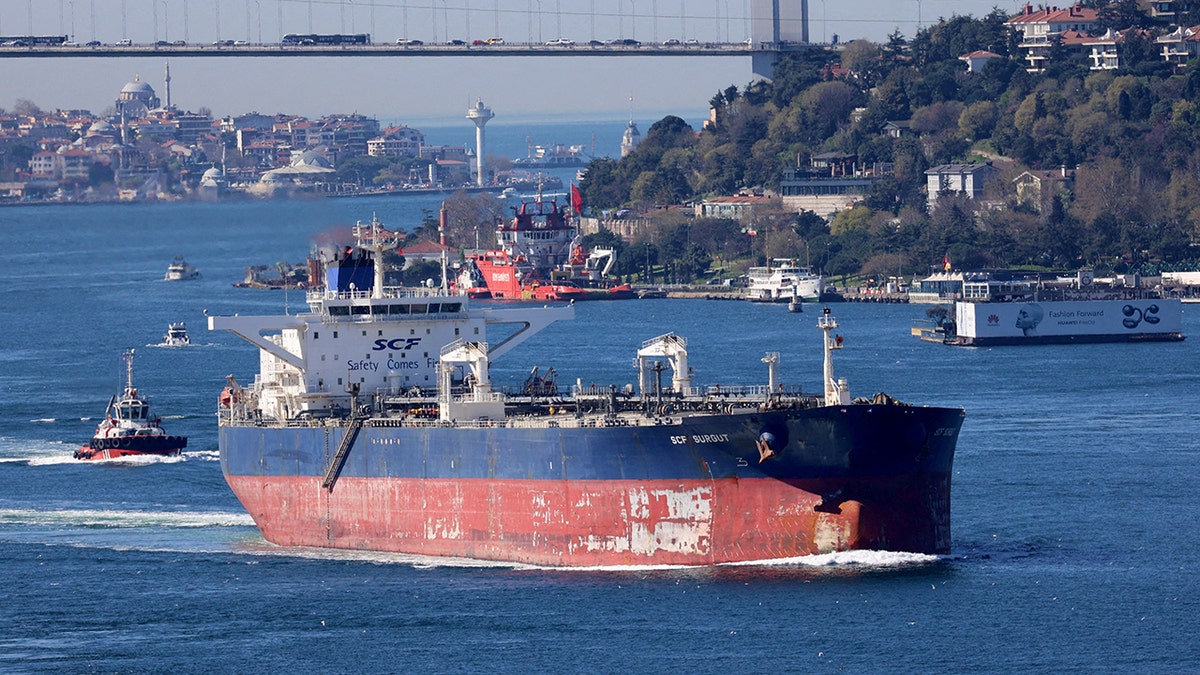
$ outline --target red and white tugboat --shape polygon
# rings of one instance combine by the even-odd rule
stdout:
[[[548,301],[633,297],[632,288],[627,285],[614,286],[605,282],[600,272],[606,262],[611,269],[612,251],[604,251],[606,258],[597,258],[599,264],[585,256],[580,236],[566,204],[560,204],[554,199],[544,200],[539,192],[535,200],[522,202],[511,221],[499,224],[496,231],[498,248],[475,255],[472,261],[483,281],[491,298]]]
[[[151,417],[148,399],[141,397],[132,383],[132,367],[134,350],[130,349],[123,356],[127,372],[126,386],[119,398],[115,396],[110,399],[104,419],[99,425],[92,439],[73,454],[76,459],[85,460],[111,459],[134,455],[176,456],[188,444],[185,436],[169,435],[161,426],[161,419]]]

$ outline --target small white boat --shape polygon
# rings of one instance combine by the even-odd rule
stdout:
[[[188,336],[186,326],[184,322],[174,322],[169,324],[167,332],[163,337],[162,344],[168,346],[177,347],[190,345],[190,337]]]
[[[182,256],[176,256],[169,266],[163,280],[170,281],[189,280],[199,278],[200,274],[199,270],[185,261]]]

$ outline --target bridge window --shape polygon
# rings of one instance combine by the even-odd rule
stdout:
[[[365,315],[370,314],[370,306],[355,306],[351,308],[351,313],[354,315]]]
[[[348,316],[350,312],[350,308],[345,306],[332,306],[328,308],[328,310],[330,315],[335,316]]]

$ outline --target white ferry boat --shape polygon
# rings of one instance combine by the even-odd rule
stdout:
[[[748,282],[744,297],[753,302],[791,302],[796,300],[804,302],[817,302],[824,291],[823,277],[814,273],[807,267],[798,265],[794,259],[778,258],[770,260],[766,267],[750,267],[747,274]]]
[[[168,327],[167,332],[163,337],[162,344],[166,346],[177,347],[186,346],[190,345],[190,338],[187,331],[185,322],[171,322]]]
[[[163,280],[169,281],[190,280],[201,277],[198,269],[186,262],[182,256],[176,256],[169,266]]]

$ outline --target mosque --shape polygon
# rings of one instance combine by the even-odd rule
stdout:
[[[140,80],[140,76],[135,76],[134,81],[127,83],[120,92],[114,106],[117,114],[126,120],[131,121],[145,118],[149,116],[150,111],[160,109],[161,101],[149,84]],[[167,75],[168,108],[170,107],[169,100],[169,65]]]

